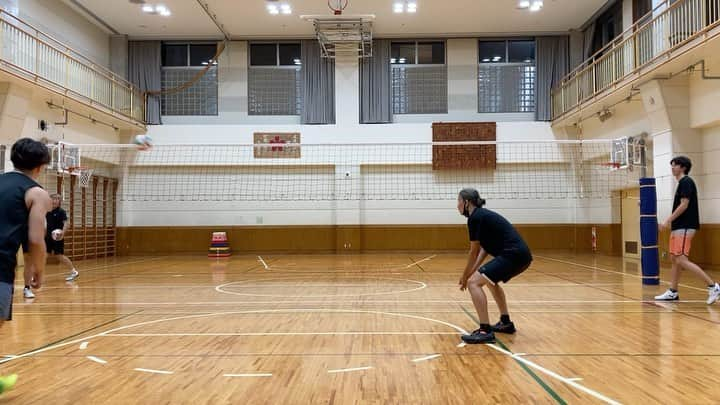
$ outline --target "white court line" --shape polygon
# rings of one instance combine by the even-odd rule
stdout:
[[[101,364],[105,364],[109,363],[107,361],[94,356],[87,356],[87,360],[88,359],[97,363]]]
[[[267,264],[263,259],[261,256],[257,256],[259,260],[262,264],[267,271],[269,268]]]
[[[343,373],[347,372],[360,371],[372,369],[374,367],[368,366],[364,366],[366,367],[358,367],[354,368],[340,369],[328,370],[328,373],[332,374],[335,373]]]
[[[124,337],[198,337],[206,336],[210,337],[217,336],[319,336],[368,335],[372,336],[389,335],[452,335],[457,336],[457,332],[375,332],[361,331],[363,332],[258,332],[236,333],[108,333],[103,336]]]
[[[434,355],[424,356],[426,357],[417,358],[410,361],[414,362],[420,362],[429,360],[437,358],[442,356],[439,354],[435,354]]]
[[[407,293],[418,291],[427,288],[427,284],[423,282],[415,280],[384,277],[375,277],[347,276],[344,278],[359,278],[365,280],[382,280],[401,281],[418,285],[417,287],[409,289],[380,292],[374,292],[351,294],[338,294],[316,295],[297,295],[275,294],[262,294],[244,293],[232,291],[228,291],[223,288],[233,285],[238,285],[247,284],[256,282],[259,280],[245,280],[229,282],[215,287],[215,291],[225,294],[256,297],[273,297],[296,298],[315,298],[348,297],[389,295]],[[267,278],[262,281],[278,280],[287,281],[289,279],[302,279],[313,278],[309,276],[291,276],[287,277]],[[245,288],[251,288],[251,285]]]
[[[82,268],[80,269],[83,273],[95,270],[117,267],[133,264],[164,259],[167,256],[156,257],[143,259],[121,263],[116,263],[87,268]],[[44,276],[44,279],[55,277],[65,277],[68,275],[65,273],[57,273]]]
[[[581,381],[584,379],[582,378],[568,378],[569,381]]]
[[[159,370],[150,369],[140,368],[136,368],[133,370],[137,371],[149,373],[159,374],[163,374],[167,375],[175,373],[171,371]]]
[[[451,328],[462,334],[469,334],[466,330],[454,324],[441,320],[408,314],[366,310],[334,309],[318,309],[308,308],[306,309],[258,310],[223,312],[181,316],[142,322],[115,328],[93,335],[49,346],[9,358],[0,360],[0,364],[31,356],[84,341],[105,336],[112,333],[133,328],[156,324],[164,322],[229,315],[289,312],[304,313],[362,313],[382,315],[421,320],[437,323]],[[519,356],[498,347],[494,344],[486,345],[499,352],[518,360],[535,369],[558,380],[574,387],[594,397],[614,405],[619,403],[574,381],[572,381]],[[139,371],[146,371],[143,369],[135,369]]]
[[[273,375],[270,373],[247,373],[243,374],[223,374],[224,377],[270,377]]]
[[[459,348],[461,348],[466,346],[468,345],[464,342],[460,342],[457,346]]]
[[[601,271],[609,273],[618,274],[625,276],[641,279],[644,277],[636,275],[613,270],[601,268],[594,266],[564,260],[547,257],[546,256],[534,255],[535,257],[557,262],[565,264],[577,266],[589,269]],[[707,289],[700,288],[683,284],[679,284],[679,286],[700,291],[706,292]],[[664,284],[671,284],[668,282],[663,280],[659,280]],[[580,281],[577,285],[583,285]]]
[[[501,348],[495,344],[487,344],[486,346],[491,348],[531,367],[547,375],[573,387],[611,405],[620,405],[620,403],[580,384],[573,380],[574,379],[564,377],[533,362]]]
[[[97,303],[87,302],[60,302],[26,303],[20,302],[12,304],[15,306],[65,306],[108,305],[112,306],[123,305],[133,306],[134,305],[146,306],[167,305],[171,306],[196,305],[232,305],[255,304],[328,304],[354,304],[361,302],[364,304],[409,304],[428,303],[441,304],[445,303],[454,304],[467,304],[473,302],[470,300],[375,300],[369,301],[361,299],[350,299],[346,300],[305,300],[283,301],[210,301],[188,302],[101,302]],[[606,304],[629,303],[654,303],[657,301],[651,300],[643,300],[638,299],[634,300],[508,300],[508,303],[519,304]],[[678,300],[669,302],[673,304],[680,303],[705,303],[705,300]]]
[[[433,255],[428,257],[427,257],[420,260],[412,263],[408,265],[405,267],[406,269],[414,266],[420,263],[431,260],[432,259],[438,255]]]
[[[81,343],[79,347],[80,350],[84,350],[87,349],[89,342],[85,341]]]

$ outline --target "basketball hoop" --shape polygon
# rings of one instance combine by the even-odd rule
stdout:
[[[609,168],[609,170],[614,171],[619,170],[621,167],[620,163],[612,162],[608,162],[604,163],[601,163],[601,166]]]
[[[94,170],[86,167],[78,166],[76,167],[68,167],[67,170],[70,175],[77,176],[80,187],[85,188],[89,187],[90,183],[91,183],[92,177]]]
[[[328,7],[332,10],[334,15],[342,15],[342,12],[347,8],[349,1],[350,0],[328,0]]]

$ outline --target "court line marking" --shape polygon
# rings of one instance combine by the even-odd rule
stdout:
[[[245,373],[243,374],[223,374],[224,377],[271,377],[273,373]]]
[[[191,305],[229,305],[252,304],[339,304],[344,303],[351,304],[355,304],[360,301],[364,304],[385,304],[389,303],[398,304],[434,303],[467,304],[473,302],[469,300],[374,300],[370,301],[360,300],[296,300],[294,301],[210,301],[186,302],[100,302],[96,303],[86,302],[58,302],[26,303],[20,302],[12,304],[15,306],[55,306],[118,305],[145,305],[149,306],[164,305],[172,305],[176,306]],[[508,300],[508,303],[519,304],[590,304],[643,303],[654,303],[654,300],[638,300]],[[683,303],[705,303],[705,300],[678,300],[669,302],[672,304]]]
[[[107,361],[94,356],[86,356],[86,358],[94,362],[101,364],[105,364],[109,363]]]
[[[262,264],[267,271],[269,268],[267,264],[263,259],[261,256],[257,256],[259,260]]]
[[[432,355],[431,355],[419,358],[413,359],[410,361],[418,363],[419,362],[430,360],[440,357],[441,357],[441,354],[434,354]]]
[[[363,313],[383,315],[422,320],[441,324],[456,330],[460,333],[466,333],[468,332],[456,325],[441,320],[408,314],[385,312],[380,311],[339,309],[314,309],[273,309],[238,311],[217,312],[157,319],[119,327],[110,329],[106,331],[82,338],[45,346],[41,348],[20,354],[13,357],[0,360],[0,364],[30,356],[85,341],[104,336],[120,331],[132,328],[177,320],[193,319],[216,316],[246,314],[279,313],[285,312],[296,313]]]
[[[430,260],[436,257],[438,255],[432,255],[414,262],[406,266],[405,268],[408,269],[420,263],[422,263]]]
[[[160,260],[166,258],[166,256],[162,256],[156,257],[142,259],[121,263],[116,263],[87,268],[80,269],[83,274],[87,272],[104,269],[108,268],[117,267],[145,262],[151,261],[155,261]],[[55,274],[50,274],[43,277],[45,279],[56,277],[63,277],[67,276],[67,273],[53,273]]]
[[[80,350],[84,350],[87,349],[89,342],[85,341],[81,343],[79,347]]]
[[[416,335],[420,336],[425,335],[431,336],[438,335],[452,335],[457,336],[457,332],[389,332],[380,331],[376,332],[369,332],[365,331],[359,332],[354,332],[265,332],[211,333],[108,333],[103,336],[120,337],[201,337],[205,336],[209,337],[236,336],[318,336],[368,335],[370,336],[397,335]]]
[[[506,350],[501,348],[495,344],[486,345],[492,348],[499,352],[507,355],[518,361],[519,361],[543,373],[569,385],[594,397],[602,401],[612,405],[619,405],[621,403],[601,394],[580,384],[572,378],[564,377],[535,363],[520,356],[517,356]]]
[[[51,350],[75,344],[79,342],[105,336],[115,332],[148,325],[177,320],[182,320],[216,316],[259,313],[293,312],[298,313],[364,313],[382,315],[421,320],[437,323],[447,326],[457,331],[461,334],[469,334],[466,330],[454,324],[441,320],[408,314],[378,311],[360,310],[326,309],[310,309],[280,310],[262,310],[236,311],[212,313],[165,318],[118,327],[87,337],[49,346],[9,358],[0,360],[0,364],[31,356]],[[620,403],[578,383],[542,367],[531,361],[516,355],[493,344],[485,345],[491,348],[543,373],[601,400],[613,405]]]
[[[345,278],[359,278],[365,280],[383,280],[402,281],[410,283],[418,284],[419,286],[415,288],[402,290],[383,292],[364,293],[354,294],[341,294],[319,295],[295,295],[273,294],[261,294],[243,293],[224,290],[225,287],[240,284],[246,284],[258,281],[259,280],[247,280],[235,281],[219,285],[215,287],[215,291],[226,294],[242,296],[265,297],[303,298],[343,297],[349,297],[372,296],[398,294],[414,292],[427,288],[427,284],[423,282],[415,280],[384,277],[370,277],[370,278],[358,276],[345,276]],[[286,281],[293,278],[309,278],[304,276],[296,277],[291,276],[289,277],[283,277],[262,279],[263,281],[278,280],[282,280]],[[248,286],[250,289],[252,286]]]
[[[332,374],[335,373],[341,373],[359,371],[368,370],[374,368],[371,366],[365,366],[363,367],[359,367],[342,369],[338,369],[328,370],[328,373]]]
[[[464,342],[460,342],[457,346],[459,348],[461,348],[466,346],[468,345]]]
[[[576,377],[577,378],[570,378],[567,380],[572,381],[582,381],[583,379],[584,378],[580,378]]]
[[[644,277],[633,274],[630,274],[613,270],[598,267],[575,262],[552,258],[545,256],[538,255],[534,255],[535,257],[540,258],[547,260],[581,267],[589,269],[601,271],[609,273],[618,274],[635,278],[642,279]],[[680,286],[686,288],[693,289],[699,291],[707,292],[707,289],[700,288],[688,285],[682,284],[677,284]],[[663,280],[659,280],[664,284],[669,285],[670,283]]]
[[[496,344],[486,344],[486,346],[491,348],[514,359],[518,362],[523,364],[557,380],[584,392],[611,405],[620,405],[620,403],[598,392],[560,375],[518,355],[513,353],[508,349],[503,348],[497,345],[503,345],[499,339]],[[559,402],[566,403],[555,392],[533,373],[529,372],[530,376],[534,378],[551,396]],[[466,315],[479,325],[480,323],[466,308],[461,306]]]
[[[166,374],[164,375],[174,374],[174,372],[172,371],[159,370],[142,368],[134,368],[135,371],[158,374]]]

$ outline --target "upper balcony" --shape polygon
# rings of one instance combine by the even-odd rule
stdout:
[[[578,121],[580,116],[597,112],[629,97],[638,84],[658,76],[667,77],[685,70],[703,60],[703,56],[714,52],[718,44],[713,41],[720,35],[720,0],[666,0],[569,74],[552,91],[553,125],[567,125]],[[629,93],[621,89],[631,89]]]
[[[102,66],[97,64],[55,39],[43,33],[31,25],[0,9],[0,76],[12,80],[19,80],[39,86],[47,92],[61,96],[82,105],[86,110],[104,113],[119,128],[127,128],[137,130],[145,130],[145,96],[139,89],[126,80]]]

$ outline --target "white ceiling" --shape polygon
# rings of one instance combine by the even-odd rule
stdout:
[[[544,0],[545,6],[541,11],[533,13],[516,9],[517,0],[417,0],[418,10],[417,14],[395,14],[392,10],[393,0],[351,0],[344,14],[375,14],[374,33],[376,37],[430,36],[435,37],[470,36],[491,36],[497,34],[532,34],[565,32],[581,25],[603,6],[606,0]],[[127,0],[62,0],[76,8],[77,3],[118,32],[134,38],[190,39],[201,38],[220,38],[219,31],[196,0],[145,0],[151,4],[163,3],[173,12],[169,18],[142,13],[138,4],[131,3]],[[201,0],[206,2],[233,39],[310,37],[313,33],[312,24],[300,19],[301,14],[330,14],[326,0],[285,0],[293,9],[292,15],[270,15],[266,10],[266,0]]]

